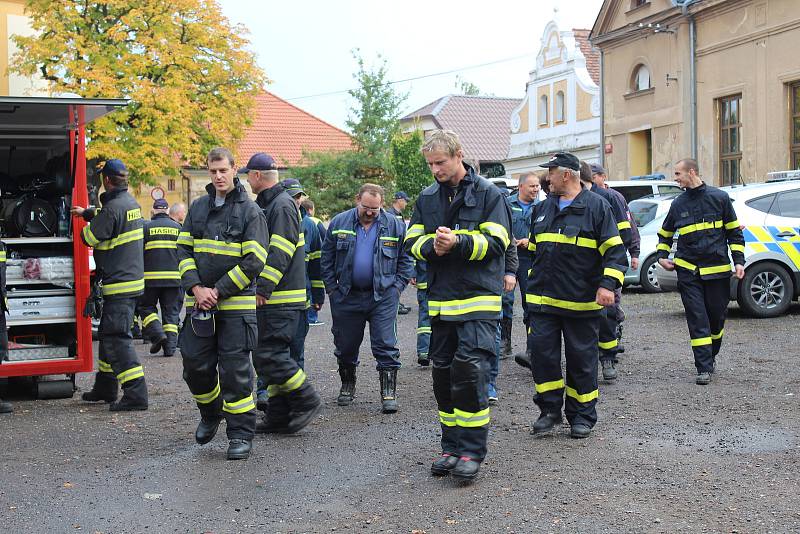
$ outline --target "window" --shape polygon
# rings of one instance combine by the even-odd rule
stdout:
[[[792,191],[782,193],[778,195],[777,202],[779,213],[781,217],[787,217],[800,218],[800,190]]]
[[[168,179],[168,191],[175,191],[176,189],[176,183],[175,179]]]
[[[631,91],[634,92],[643,91],[651,88],[650,81],[650,73],[648,68],[643,64],[639,64],[634,70],[633,76],[631,82]]]
[[[559,91],[556,93],[555,106],[555,122],[560,123],[565,122],[565,100],[563,91]]]
[[[769,213],[774,200],[776,196],[775,194],[765,196],[750,200],[745,202],[747,206],[761,212],[765,213]]]
[[[800,169],[800,82],[790,85],[791,108],[792,112],[791,123],[791,146],[790,148],[792,169]]]
[[[672,185],[666,185],[664,186],[658,186],[658,193],[662,195],[674,194],[678,194],[684,192],[680,187]]]
[[[649,3],[649,0],[631,0],[631,10]]]
[[[548,110],[548,99],[547,95],[542,95],[539,100],[539,109],[538,113],[539,117],[539,125],[549,125]]]
[[[741,94],[719,99],[718,104],[719,119],[720,151],[720,171],[721,185],[732,185],[741,182],[741,162],[742,158],[741,143]]]

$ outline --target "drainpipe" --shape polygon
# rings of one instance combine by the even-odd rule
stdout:
[[[604,53],[602,49],[600,52],[600,92],[599,96],[600,104],[600,129],[599,158],[600,165],[605,168],[604,131],[604,109],[605,105],[604,98]]]
[[[688,13],[688,3],[682,6],[683,15],[688,18],[689,26],[690,64],[689,76],[690,94],[690,120],[691,150],[692,158],[696,160],[698,156],[697,121],[697,92],[696,69],[696,24],[694,16]]]

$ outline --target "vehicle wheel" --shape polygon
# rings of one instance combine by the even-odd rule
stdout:
[[[651,293],[661,292],[656,274],[657,258],[655,255],[650,255],[640,266],[640,285],[646,292]]]
[[[744,277],[740,283],[737,300],[739,304],[747,314],[759,318],[775,317],[784,314],[791,304],[794,292],[793,283],[790,275],[784,268],[775,263],[769,262],[763,262],[755,265],[747,270]]]

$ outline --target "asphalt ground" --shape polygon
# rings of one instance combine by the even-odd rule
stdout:
[[[0,417],[0,530],[7,532],[197,533],[296,532],[800,532],[800,409],[800,379],[797,323],[800,305],[794,304],[788,316],[767,320],[744,319],[732,303],[717,371],[710,386],[697,386],[683,311],[677,294],[648,295],[627,290],[623,301],[628,317],[617,383],[600,385],[599,421],[590,439],[570,440],[566,425],[547,437],[533,437],[529,430],[538,413],[532,402],[532,375],[509,360],[503,360],[499,382],[500,402],[492,411],[489,454],[475,483],[464,485],[430,476],[428,467],[439,451],[439,430],[429,370],[415,365],[416,301],[413,288],[402,296],[413,312],[399,318],[398,330],[404,366],[399,375],[399,413],[381,415],[377,375],[365,338],[355,404],[344,408],[335,406],[339,383],[332,351],[328,306],[320,315],[327,325],[312,327],[306,344],[307,373],[325,399],[325,410],[307,429],[295,436],[257,436],[249,461],[226,461],[224,432],[204,448],[192,440],[198,415],[181,375],[181,359],[149,356],[146,345],[136,344],[146,368],[152,406],[148,412],[111,414],[105,404],[83,404],[78,393],[70,400],[14,400],[15,414]],[[523,347],[523,326],[515,323],[515,348]],[[82,392],[92,385],[88,373],[77,380]]]

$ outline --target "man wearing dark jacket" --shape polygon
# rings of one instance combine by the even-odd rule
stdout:
[[[715,370],[715,359],[721,347],[729,298],[732,256],[735,275],[740,280],[744,277],[745,249],[743,234],[730,198],[725,192],[705,184],[700,177],[697,160],[684,158],[675,165],[675,180],[685,191],[673,201],[659,233],[659,242],[657,249],[658,261],[665,270],[677,270],[678,287],[685,310],[697,372],[696,385],[708,385]],[[676,231],[679,235],[674,260],[668,259]]]
[[[7,311],[6,298],[6,251],[5,246],[0,240],[0,366],[8,356],[8,336],[6,326],[6,319],[5,315]],[[11,403],[0,400],[0,413],[12,413],[13,407]]]
[[[394,195],[394,199],[391,206],[385,211],[390,215],[395,216],[403,225],[405,222],[403,211],[407,206],[408,202],[410,199],[404,191],[397,191]],[[402,303],[399,303],[398,308],[398,315],[405,315],[412,311],[410,307],[406,306]]]
[[[94,257],[103,286],[103,310],[98,332],[100,340],[98,362],[99,369],[92,390],[83,394],[83,400],[92,402],[101,401],[110,402],[110,411],[146,410],[148,406],[148,397],[143,368],[139,362],[133,344],[131,333],[137,298],[144,292],[143,239],[143,221],[140,207],[128,192],[127,170],[123,162],[117,159],[112,159],[106,162],[101,172],[105,192],[99,197],[103,208],[98,212],[93,208],[72,207],[72,213],[90,222],[81,232],[81,239],[86,245],[94,248]],[[118,383],[123,387],[123,398],[116,402]]]

